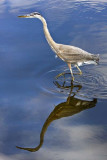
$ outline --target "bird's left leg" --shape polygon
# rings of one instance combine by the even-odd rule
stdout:
[[[59,77],[64,75],[65,77],[65,72],[63,72],[59,74],[54,78],[58,79]]]
[[[72,79],[74,82],[74,78],[71,66],[71,63],[67,63],[71,73]]]
[[[79,65],[75,65],[79,71],[79,74],[82,75],[82,72],[78,66]]]

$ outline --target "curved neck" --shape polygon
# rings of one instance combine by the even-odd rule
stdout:
[[[56,43],[52,38],[49,32],[46,21],[43,17],[38,18],[41,20],[43,24],[43,28],[45,36],[48,42],[51,47],[51,48],[55,50],[55,47]]]

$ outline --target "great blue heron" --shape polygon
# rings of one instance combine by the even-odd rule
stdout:
[[[79,71],[79,74],[82,74],[82,72],[79,67],[81,65],[84,63],[91,64],[97,64],[99,60],[99,55],[95,55],[87,52],[77,47],[69,45],[59,44],[54,41],[49,32],[46,21],[43,16],[39,13],[38,12],[34,12],[26,15],[19,16],[17,17],[28,18],[37,18],[41,20],[43,24],[43,28],[45,36],[51,48],[56,54],[57,56],[67,63],[71,73],[72,79],[73,81],[74,79],[73,73],[72,71],[71,64],[75,65]],[[58,77],[60,76],[65,73],[62,73],[57,76]]]

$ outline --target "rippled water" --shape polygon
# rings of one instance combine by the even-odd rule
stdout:
[[[107,160],[107,104],[107,25],[107,4],[106,0],[83,0],[61,0],[63,1],[55,0],[56,1],[48,0],[47,1],[41,0],[28,0],[24,1],[10,0],[1,0],[0,3],[0,65],[0,133],[0,160],[20,160],[24,159],[29,160],[35,160],[44,159],[48,160],[52,159],[57,160],[91,160]],[[64,62],[57,58],[50,48],[44,36],[41,21],[34,19],[20,19],[16,16],[28,13],[38,11],[46,18],[50,32],[54,40],[59,43],[73,45],[81,48],[89,52],[101,55],[99,65],[84,65],[80,67],[84,75],[78,75],[78,70],[73,66],[73,71],[75,79],[72,84],[70,73],[68,67]],[[56,79],[56,75],[64,71],[67,74]],[[24,149],[27,147],[30,152],[16,148],[16,146],[22,147]],[[36,151],[33,154],[32,151]]]
[[[107,64],[106,58],[107,59],[106,55],[101,55],[99,65],[93,66],[95,65],[85,65],[81,67],[82,71],[83,71],[83,75],[78,75],[78,73],[76,70],[76,68],[73,68],[75,79],[73,84],[82,86],[81,87],[81,89],[76,93],[76,90],[73,91],[74,94],[75,92],[78,97],[79,96],[86,98],[92,98],[107,99],[107,74],[106,70]],[[41,72],[38,76],[38,83],[43,92],[51,94],[54,94],[55,96],[59,96],[63,98],[69,95],[71,87],[71,76],[68,68],[67,65],[62,65],[55,67],[51,68],[49,67],[46,72]],[[56,75],[63,72],[67,73],[65,75],[58,78],[56,78]]]

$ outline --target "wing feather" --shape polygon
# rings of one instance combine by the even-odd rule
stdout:
[[[64,45],[61,44],[59,47],[59,54],[60,52],[59,58],[61,55],[61,59],[62,59],[67,62],[74,63],[80,62],[93,61],[97,61],[98,60],[98,56],[95,55],[87,52],[79,48],[74,46]]]

